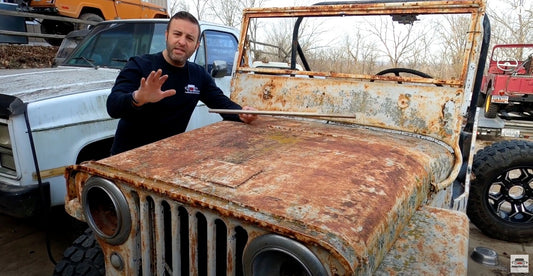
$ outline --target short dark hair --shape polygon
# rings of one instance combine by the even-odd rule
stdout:
[[[167,31],[169,31],[170,24],[172,20],[179,19],[186,20],[198,26],[199,33],[198,34],[198,40],[200,36],[200,26],[199,22],[194,15],[186,11],[178,11],[180,12],[176,12],[170,19],[167,25]]]

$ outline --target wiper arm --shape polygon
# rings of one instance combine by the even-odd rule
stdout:
[[[125,63],[129,60],[126,59],[112,58],[111,61],[121,62],[124,63]]]
[[[76,57],[72,58],[77,60],[80,59],[81,59],[88,63],[90,65],[95,69],[96,69],[100,68],[96,65],[89,59],[83,56],[79,56],[81,57]]]

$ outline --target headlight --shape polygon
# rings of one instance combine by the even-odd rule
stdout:
[[[118,187],[111,181],[98,177],[90,177],[87,181],[82,191],[82,200],[83,208],[87,222],[96,235],[104,239],[111,244],[121,244],[128,238],[131,227],[131,217],[126,199]]]
[[[0,146],[11,149],[11,145],[10,136],[8,128],[9,127],[5,124],[0,124]]]
[[[257,276],[270,275],[327,275],[325,268],[313,252],[303,245],[293,240],[282,236],[272,234],[268,234],[259,237],[251,241],[246,247],[244,251],[243,258],[244,274]]]

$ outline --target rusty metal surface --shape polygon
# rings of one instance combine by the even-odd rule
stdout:
[[[358,120],[341,120],[345,122],[376,126],[411,132],[430,136],[443,141],[456,150],[462,121],[472,94],[473,84],[481,45],[482,21],[485,10],[484,0],[460,1],[419,1],[376,3],[367,3],[321,6],[265,8],[253,8],[245,9],[237,61],[238,65],[232,83],[232,99],[243,105],[253,106],[262,110],[312,112],[355,112]],[[470,22],[465,37],[466,42],[459,76],[447,79],[412,77],[382,76],[370,74],[351,74],[335,72],[276,70],[250,67],[252,57],[248,53],[251,49],[248,30],[252,21],[259,18],[308,17],[391,15],[462,14],[470,16]],[[285,75],[276,77],[270,74],[280,74]]]
[[[436,202],[441,206],[449,205],[451,198],[450,184],[457,175],[462,161],[458,141],[464,113],[472,90],[481,40],[481,21],[484,11],[484,2],[480,0],[466,1],[420,1],[374,4],[252,9],[245,9],[236,71],[232,83],[232,100],[262,110],[337,114],[352,113],[357,117],[350,119],[311,120],[263,116],[251,124],[220,122],[105,159],[68,168],[69,190],[67,201],[71,209],[78,208],[81,187],[89,175],[98,175],[117,182],[130,201],[137,201],[132,211],[136,225],[123,249],[130,259],[141,260],[145,273],[164,270],[161,239],[163,234],[160,207],[155,207],[168,200],[172,205],[208,213],[207,218],[217,217],[251,228],[250,239],[262,233],[271,232],[295,239],[313,249],[322,262],[331,267],[342,266],[341,274],[372,274],[386,257],[385,273],[396,268],[417,274],[434,272],[414,264],[388,259],[418,249],[423,252],[422,258],[456,264],[451,272],[464,273],[465,223],[464,213],[457,218],[441,209],[421,205]],[[326,72],[254,69],[245,55],[247,50],[246,30],[251,19],[260,17],[410,14],[428,14],[432,13],[472,13],[460,76],[452,79],[406,78]],[[461,253],[453,261],[439,255],[458,249]],[[195,245],[198,241],[198,232],[191,228],[189,240]],[[192,274],[197,272],[197,263],[191,260],[189,269]],[[104,249],[107,253],[119,248],[105,244]],[[450,241],[443,241],[440,234],[451,236]],[[191,248],[187,254],[195,258],[195,249]],[[385,257],[393,245],[393,254]],[[196,217],[190,215],[189,220],[195,223]],[[439,243],[435,248],[421,248]]]
[[[222,122],[186,133],[84,166],[83,170],[109,178],[128,182],[134,187],[149,190],[190,204],[214,209],[224,214],[241,219],[279,233],[323,246],[348,263],[350,268],[362,272],[373,271],[418,205],[426,199],[431,184],[447,177],[454,163],[453,156],[446,148],[427,140],[391,133],[290,119],[276,119],[265,116],[250,125],[232,122]]]
[[[450,145],[455,145],[458,139],[462,120],[460,116],[460,108],[463,103],[461,88],[413,85],[406,84],[400,85],[395,82],[372,82],[349,79],[319,79],[297,78],[252,74],[236,74],[231,85],[232,92],[231,98],[238,103],[254,107],[260,110],[327,113],[336,114],[355,114],[356,119],[338,118],[329,118],[333,121],[381,127],[431,136]]]
[[[375,275],[466,275],[467,271],[469,226],[469,220],[465,213],[426,206],[422,208],[414,214],[409,224],[396,241],[394,246],[376,271]]]

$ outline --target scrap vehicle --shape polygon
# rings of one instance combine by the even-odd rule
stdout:
[[[310,6],[255,8],[244,9],[241,33],[232,76],[231,98],[239,104],[255,107],[256,111],[209,110],[214,113],[242,112],[259,114],[260,118],[250,124],[222,121],[113,156],[68,167],[65,174],[67,189],[65,208],[70,215],[89,224],[89,229],[68,249],[54,271],[59,276],[78,270],[117,275],[464,275],[467,271],[469,222],[465,213],[476,130],[476,103],[488,47],[489,27],[484,0],[419,1],[407,0],[384,0],[380,1],[327,2]],[[410,40],[403,59],[386,59],[387,45],[379,43],[401,38]],[[460,48],[443,48],[446,33],[461,36]],[[267,52],[263,45],[282,43],[289,54]],[[256,61],[287,64],[291,67],[253,66]],[[453,28],[448,22],[461,23],[461,28]],[[358,37],[360,44],[347,44]]]
[[[165,48],[165,31],[169,19],[132,19],[101,22],[93,28],[84,40],[66,57],[62,58],[62,64],[53,68],[0,70],[0,142],[0,212],[16,217],[28,217],[40,215],[47,205],[57,206],[64,204],[66,190],[64,176],[65,167],[85,160],[98,159],[108,156],[118,121],[108,115],[105,102],[118,74],[130,56],[161,51]],[[204,66],[211,72],[220,88],[229,96],[230,74],[238,43],[238,31],[234,28],[201,21],[201,46],[189,60]],[[193,129],[222,119],[219,115],[208,113],[204,104],[200,102],[192,116],[187,129]],[[216,60],[225,60],[228,68],[214,66]]]
[[[484,107],[484,116],[487,118],[496,118],[499,113],[509,113],[514,112],[532,121],[533,117],[533,44],[499,44],[494,46],[489,61],[488,69],[484,77],[478,104],[478,106]]]
[[[87,21],[100,22],[106,20],[126,19],[161,18],[168,18],[167,5],[167,0],[128,0],[116,1],[86,0],[82,1],[76,0],[55,0],[51,1],[31,0],[15,0],[19,6],[19,10],[32,13],[48,15],[59,16]],[[69,21],[57,20],[53,18],[46,18],[41,20],[41,32],[45,34],[59,34],[66,35],[72,31],[86,28],[90,25],[82,23],[73,23]],[[50,38],[46,38],[47,42],[56,46],[60,45],[62,39]]]

